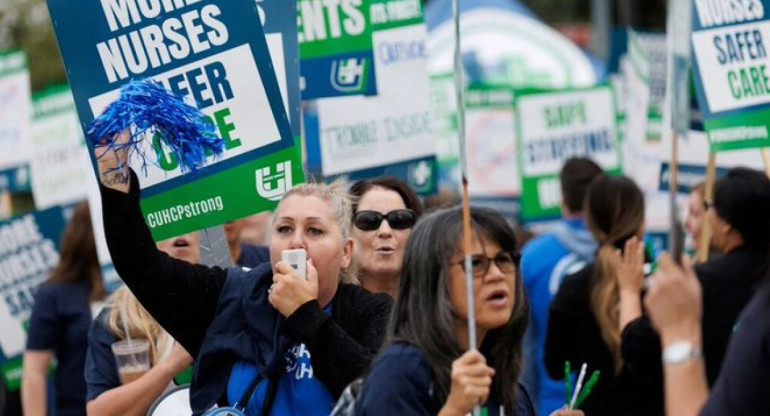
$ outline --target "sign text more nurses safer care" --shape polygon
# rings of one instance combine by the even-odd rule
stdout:
[[[111,84],[134,75],[140,75],[149,69],[153,69],[206,51],[215,46],[221,46],[228,42],[228,29],[217,17],[221,15],[219,7],[214,4],[205,5],[199,10],[190,10],[177,17],[170,17],[160,22],[153,20],[162,14],[171,12],[199,2],[201,0],[100,0],[111,33],[141,24],[146,19],[150,24],[99,43],[96,46],[108,80]]]
[[[765,7],[760,0],[695,0],[697,21],[702,29],[693,34],[693,46],[700,68],[711,112],[720,112],[763,103],[770,101],[770,70],[768,70],[768,60],[766,39],[770,36],[770,25],[765,18]]]

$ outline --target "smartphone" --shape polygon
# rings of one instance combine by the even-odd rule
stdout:
[[[295,249],[291,250],[286,250],[282,251],[282,260],[292,266],[298,276],[304,280],[306,280],[307,255],[305,249]]]

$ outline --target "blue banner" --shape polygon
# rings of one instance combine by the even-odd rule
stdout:
[[[707,170],[706,166],[700,165],[688,165],[678,164],[678,193],[687,194],[691,192],[695,186],[706,181],[707,177]],[[668,162],[661,163],[659,187],[659,191],[668,191],[670,188],[669,184],[670,176],[670,166]],[[722,168],[716,168],[716,176],[721,177],[726,173],[728,169]]]
[[[20,358],[26,346],[26,327],[34,302],[34,295],[40,283],[44,281],[52,268],[59,262],[59,241],[67,219],[70,215],[70,209],[58,206],[46,210],[31,213],[0,222],[0,329],[0,367],[9,385],[14,386],[18,383],[21,373],[21,365]]]
[[[215,174],[293,146],[294,141],[259,16],[257,4],[254,0],[231,0],[224,2],[210,0],[190,1],[84,0],[77,1],[47,0],[49,9],[81,122],[85,127],[116,97],[120,87],[133,79],[153,78],[171,91],[195,102],[202,111],[214,121],[220,134],[226,140],[226,151],[222,158],[193,175],[182,175],[179,169],[154,169],[142,184],[145,198]],[[267,25],[273,33],[289,33],[285,23],[290,11],[275,12],[275,25],[270,21],[276,5],[271,2],[262,2]],[[289,36],[284,36],[284,52],[290,57],[295,49]],[[287,79],[294,79],[297,73],[287,67]],[[289,97],[289,105],[297,108],[296,98]]]

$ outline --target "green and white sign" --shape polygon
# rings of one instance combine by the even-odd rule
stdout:
[[[770,68],[770,59],[767,54],[768,40],[770,36],[770,0],[747,0],[739,2],[724,0],[705,1],[694,0],[692,44],[694,55],[693,69],[697,93],[705,128],[712,151],[720,151],[770,146]]]
[[[73,203],[87,198],[87,175],[91,174],[82,166],[88,163],[88,156],[73,97],[68,86],[64,85],[49,88],[42,92],[33,95],[33,111],[32,134],[33,156],[30,162],[31,187],[37,209],[45,209],[56,205]]]
[[[376,0],[338,0],[334,1],[316,0],[298,0],[297,14],[301,64],[300,70],[303,80],[302,99],[312,99],[356,95],[377,95],[372,33],[376,24],[370,17],[370,8]],[[401,0],[390,3],[415,4],[421,18],[421,6],[419,1]]]
[[[0,170],[21,166],[28,163],[31,156],[31,146],[29,145],[31,104],[30,95],[30,81],[26,58],[22,51],[13,51],[0,54],[0,150]]]
[[[323,175],[336,175],[403,163],[415,164],[420,180],[416,181],[426,184],[435,176],[435,142],[430,123],[429,81],[425,44],[427,36],[419,0],[376,0],[371,3],[371,15],[375,30],[374,37],[375,63],[379,87],[379,95],[371,97],[345,97],[321,99],[317,102],[318,108],[322,170]]]
[[[87,125],[118,97],[121,86],[133,79],[146,78],[155,80],[171,91],[196,104],[216,128],[225,145],[224,154],[218,158],[211,157],[208,165],[193,174],[183,174],[174,155],[155,140],[146,140],[139,145],[146,155],[158,154],[157,165],[151,159],[144,176],[141,159],[131,165],[139,173],[144,217],[156,241],[204,228],[273,208],[285,191],[303,180],[300,157],[286,111],[286,103],[292,104],[293,99],[283,100],[256,3],[252,0],[142,1],[48,0],[48,5],[82,125]],[[266,19],[274,18],[262,7]]]
[[[609,86],[602,86],[589,89],[547,92],[525,92],[517,93],[515,105],[519,155],[519,163],[522,180],[522,220],[527,221],[559,217],[561,204],[561,195],[558,175],[564,162],[571,157],[588,157],[594,160],[606,171],[613,173],[621,173],[621,163],[616,122],[616,113],[613,92]]]

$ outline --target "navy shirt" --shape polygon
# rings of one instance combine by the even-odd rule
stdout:
[[[240,244],[241,252],[240,258],[235,263],[239,266],[253,268],[262,263],[270,262],[269,247],[260,245],[261,246],[246,244]]]
[[[45,283],[39,287],[30,320],[27,344],[28,351],[52,350],[58,362],[54,377],[56,416],[85,415],[85,399],[86,387],[83,375],[87,345],[88,330],[91,322],[90,298],[90,286],[84,283]]]
[[[753,298],[742,313],[735,327],[735,331],[731,337],[723,365],[707,403],[701,412],[701,416],[742,415],[770,415],[770,409],[770,349],[770,283],[765,283]]]
[[[432,391],[433,387],[432,374],[429,364],[418,349],[411,345],[396,343],[386,348],[373,364],[370,372],[367,376],[355,406],[355,415],[398,415],[402,416],[419,415],[437,415],[443,405],[434,400]],[[519,383],[518,388],[518,401],[514,415],[508,416],[535,416],[534,407],[525,389]],[[491,398],[484,406],[487,415],[492,416],[500,415],[500,404]]]
[[[110,308],[105,308],[92,323],[88,335],[88,346],[85,364],[85,379],[87,390],[86,394],[84,395],[86,402],[91,401],[107,390],[121,386],[116,360],[111,349],[111,345],[118,340],[106,326],[107,318],[110,312]]]

